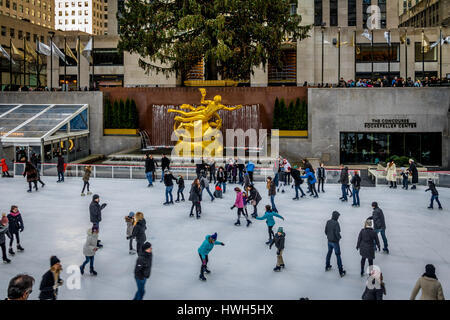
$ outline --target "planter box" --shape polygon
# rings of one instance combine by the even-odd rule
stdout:
[[[132,136],[138,135],[139,130],[137,129],[104,129],[104,135],[129,135],[127,136],[134,135]]]
[[[275,130],[271,133],[275,136],[284,137],[308,138],[308,131],[306,130],[279,130],[277,135]]]

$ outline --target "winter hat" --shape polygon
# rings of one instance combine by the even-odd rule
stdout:
[[[211,235],[211,238],[214,240],[218,239],[217,238],[217,233],[213,233],[215,234]]]
[[[435,274],[435,269],[434,265],[430,264],[427,264],[425,267],[426,274]]]
[[[152,246],[150,242],[145,242],[142,247],[143,252],[144,251],[150,248],[152,247],[150,246]]]
[[[401,171],[405,171],[405,167],[401,167]]]
[[[284,231],[283,232],[283,227],[279,227],[277,232],[283,233]]]
[[[372,207],[373,207],[377,208],[378,207],[378,203],[376,202],[372,202]]]
[[[135,213],[134,212],[130,212],[128,216],[129,217],[131,218],[134,217]]]
[[[60,262],[60,261],[56,256],[52,256],[50,259],[50,265],[51,267],[56,264]]]
[[[93,201],[95,201],[95,200],[100,198],[101,197],[97,194],[94,194],[93,197]]]
[[[297,169],[298,167],[298,165],[294,165],[293,168],[293,169]]]

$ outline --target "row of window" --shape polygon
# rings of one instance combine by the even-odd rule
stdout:
[[[356,26],[357,20],[357,0],[348,0],[347,3],[348,9],[347,22],[347,26]],[[337,25],[345,26],[342,22],[339,25],[338,4],[338,0],[329,0],[330,20],[330,26],[339,26]],[[323,0],[314,0],[314,26],[322,26],[324,21],[323,20]],[[380,19],[378,27],[382,28],[386,28],[386,0],[378,0],[378,6],[380,9]],[[362,0],[363,23],[363,27],[367,29],[367,20],[371,14],[366,12],[371,5],[371,0]]]
[[[76,2],[78,3],[73,2],[69,3],[70,2],[65,2],[64,4],[61,2],[58,3],[58,8],[64,8],[62,7],[69,8],[74,8],[78,6],[79,7],[83,7],[83,3],[84,5],[84,7],[89,7],[89,3],[88,1],[84,1],[84,3],[82,2]],[[102,10],[102,6],[97,3],[93,7],[99,10]],[[107,8],[109,7],[106,6],[107,2],[107,0],[105,0],[105,6],[103,7],[103,11],[107,11]]]
[[[102,18],[106,20],[108,19],[108,15],[106,14],[102,14],[94,12],[94,16],[100,19],[102,19]],[[67,11],[64,11],[64,16],[75,16],[77,11],[73,10],[71,12]],[[89,10],[84,10],[84,14],[85,16],[89,16]],[[81,16],[83,15],[83,10],[78,10],[78,15]],[[58,16],[62,17],[63,15],[63,11],[58,11]]]
[[[25,38],[27,41],[31,41],[31,34],[28,32],[23,33],[23,31],[18,29],[17,33],[18,39],[21,40]],[[39,40],[44,43],[45,42],[45,38],[44,36],[40,36],[36,34],[33,34],[33,41],[34,43]],[[7,27],[3,26],[1,26],[1,30],[0,32],[1,36],[6,37],[7,35]],[[16,33],[14,28],[9,28],[9,36],[14,39],[15,37]]]
[[[78,23],[76,19],[68,19],[62,20],[64,19],[59,19],[58,22],[59,25],[69,25],[69,20],[70,22],[70,24],[74,25],[77,24],[83,24],[83,19],[78,19]],[[106,23],[102,23],[98,21],[97,21],[93,24],[101,28],[102,27],[107,28],[108,24],[105,22]],[[89,24],[90,19],[85,18],[84,20],[84,24]]]
[[[22,11],[20,12],[23,12],[23,5],[17,5],[17,2],[12,2],[12,7],[11,5],[11,1],[9,0],[0,0],[0,6],[3,6],[3,2],[4,3],[6,8],[11,8],[16,11],[18,7],[20,11],[22,7]],[[52,8],[50,4],[47,5],[47,3],[43,1],[42,4],[42,8],[45,12],[46,10],[50,12],[51,12],[51,8]],[[31,2],[32,6],[36,7],[41,7],[41,1],[39,0],[31,0]],[[25,0],[26,3],[30,3],[30,0]]]
[[[399,25],[402,27],[428,27],[437,26],[439,23],[439,2],[435,3],[419,13],[415,15],[408,20]]]

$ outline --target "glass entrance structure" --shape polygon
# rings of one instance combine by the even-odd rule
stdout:
[[[56,162],[58,154],[61,153],[64,157],[66,162],[70,162],[89,155],[89,106],[86,104],[73,105],[65,104],[52,104],[40,105],[26,104],[12,105],[0,104],[0,141],[4,150],[9,148],[13,148],[14,160],[20,162],[25,159],[29,159],[34,152],[42,162]]]

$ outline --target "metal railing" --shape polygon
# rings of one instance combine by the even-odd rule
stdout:
[[[428,178],[432,180],[437,186],[443,186],[447,187],[450,186],[450,171],[418,171],[418,185],[427,185]],[[368,174],[370,178],[374,181],[376,186],[381,185],[386,185],[388,182],[386,178],[386,174],[387,174],[385,170],[375,169],[368,169]],[[402,180],[402,177],[397,169],[396,181],[397,179],[397,184],[401,184]],[[411,182],[411,176],[409,176],[409,182]]]

